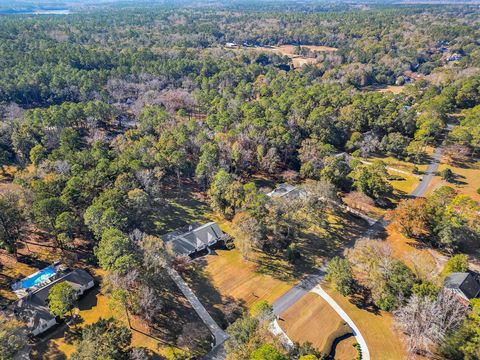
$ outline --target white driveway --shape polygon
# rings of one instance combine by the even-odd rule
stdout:
[[[347,324],[352,328],[354,336],[356,340],[360,347],[362,355],[362,360],[370,360],[370,355],[368,347],[366,342],[358,328],[353,321],[343,309],[336,303],[334,299],[329,296],[321,287],[319,284],[310,291],[317,294],[327,301],[328,303]]]

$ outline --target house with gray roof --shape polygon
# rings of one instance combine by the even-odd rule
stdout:
[[[280,198],[284,197],[292,200],[295,199],[302,199],[306,198],[307,194],[306,191],[296,186],[289,184],[285,183],[281,183],[283,184],[278,185],[274,190],[266,194],[268,196],[272,198]]]
[[[58,283],[65,282],[69,283],[77,292],[77,298],[84,294],[84,292],[94,286],[94,279],[89,273],[82,269],[75,269],[49,283],[43,287],[32,292],[17,301],[14,305],[14,312],[16,316],[24,322],[32,335],[36,336],[46,331],[57,323],[55,315],[52,314],[48,306],[48,298],[51,288]]]
[[[470,299],[478,297],[480,294],[480,283],[471,273],[456,272],[449,275],[445,280],[444,286],[447,290],[452,292],[457,295],[464,300],[469,301]]]
[[[166,244],[170,244],[177,255],[182,255],[191,256],[216,244],[221,241],[224,241],[225,235],[216,222],[212,222],[202,225],[194,224],[186,228],[182,228],[170,233],[166,234],[162,238]]]

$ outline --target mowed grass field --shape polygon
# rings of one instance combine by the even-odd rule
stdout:
[[[415,188],[420,182],[420,178],[416,177],[417,176],[411,175],[401,174],[397,172],[389,170],[389,174],[395,176],[401,177],[403,180],[391,180],[390,182],[396,192],[401,196],[407,195],[412,192]]]
[[[330,353],[333,341],[338,337],[353,332],[350,328],[324,299],[314,293],[309,293],[300,300],[280,316],[278,323],[287,334],[292,341],[301,343],[308,342],[312,343],[314,347],[326,354]],[[350,360],[355,358],[356,351],[352,343],[349,338],[340,342],[337,347],[338,351],[335,357],[336,360]],[[344,346],[343,342],[348,342],[351,346]]]
[[[453,182],[449,182],[442,180],[440,176],[435,176],[427,192],[427,196],[440,187],[445,186],[449,186],[454,188],[461,193],[469,196],[478,201],[480,201],[480,194],[476,193],[480,186],[480,161],[478,161],[467,164],[463,167],[447,164],[445,159],[442,159],[442,162],[439,168],[439,172],[447,168],[451,169],[456,176],[455,181]]]
[[[185,273],[184,277],[214,318],[221,324],[225,324],[224,315],[227,304],[233,301],[244,308],[248,308],[255,302],[266,299],[270,304],[291,288],[316,267],[321,265],[325,259],[341,253],[347,244],[351,242],[368,227],[363,221],[346,215],[330,214],[327,220],[328,226],[324,228],[314,225],[301,231],[296,240],[297,247],[301,254],[301,258],[294,263],[288,262],[284,250],[270,253],[254,250],[249,256],[249,260],[244,259],[238,249],[226,250],[217,250],[212,254],[196,260],[193,267]],[[221,228],[227,233],[234,234],[231,223],[227,221],[219,221]]]
[[[197,295],[204,298],[205,303],[211,303],[207,298],[217,295],[208,292],[216,291],[222,297],[230,297],[236,299],[239,303],[248,308],[254,303],[258,301],[265,300],[271,303],[292,287],[295,282],[284,281],[276,278],[269,274],[263,273],[258,271],[259,265],[254,262],[244,260],[237,249],[231,250],[216,250],[216,254],[201,259],[204,275],[212,287],[201,286],[198,284],[191,284],[196,290]]]
[[[371,359],[378,360],[404,360],[409,358],[401,341],[401,334],[397,333],[393,328],[393,318],[391,314],[383,311],[375,312],[370,309],[366,309],[359,307],[355,304],[355,300],[341,295],[337,292],[326,285],[322,285],[326,292],[334,299],[356,324],[367,343],[371,355]]]

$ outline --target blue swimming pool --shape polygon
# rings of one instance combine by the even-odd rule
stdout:
[[[12,285],[13,290],[27,289],[35,286],[45,281],[55,275],[56,271],[55,266],[51,265],[28,277]]]

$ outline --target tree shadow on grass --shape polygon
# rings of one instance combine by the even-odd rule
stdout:
[[[379,315],[380,313],[379,309],[373,302],[370,289],[369,289],[362,285],[357,283],[355,285],[354,294],[349,297],[349,301],[353,304],[358,308],[367,311],[376,315]]]
[[[204,258],[198,258],[190,269],[182,275],[182,276],[207,310],[208,312],[221,328],[225,329],[246,310],[245,302],[234,298],[230,296],[222,295],[215,287],[212,283],[212,278],[205,270],[207,260]],[[215,252],[214,254],[208,256],[215,256]]]
[[[100,286],[96,286],[86,292],[77,302],[76,306],[80,311],[84,311],[93,309],[97,305],[98,301],[97,297],[100,293]],[[98,284],[98,280],[96,280],[97,285]]]
[[[173,281],[169,277],[165,277],[164,286],[162,297],[164,304],[162,311],[156,313],[154,320],[148,325],[137,320],[137,325],[132,326],[135,330],[171,346],[176,347],[177,339],[184,331],[186,327],[190,326],[194,323],[204,328],[206,336],[210,339],[210,333],[208,329]],[[200,343],[209,339],[198,339],[199,344]]]
[[[164,234],[195,222],[205,222],[209,219],[205,216],[209,211],[209,207],[198,194],[198,189],[190,184],[182,184],[182,188],[173,187],[166,189],[167,197],[165,203],[162,204],[161,208],[155,210],[150,220],[152,224],[152,228],[156,229],[158,234]]]
[[[286,255],[286,251],[279,250],[271,253],[263,252],[259,252],[256,262],[258,266],[256,272],[271,276],[276,279],[283,281],[294,282],[298,281],[310,273],[325,260],[342,255],[345,248],[354,244],[355,240],[363,234],[367,228],[366,223],[362,220],[346,214],[342,214],[342,216],[337,216],[329,221],[328,227],[313,229],[305,229],[300,232],[295,243],[301,255],[297,261],[293,262],[289,262]]]
[[[53,360],[67,360],[67,355],[59,349],[58,345],[52,342],[46,342],[35,345],[30,353],[30,359],[35,360],[46,360],[44,359]]]

